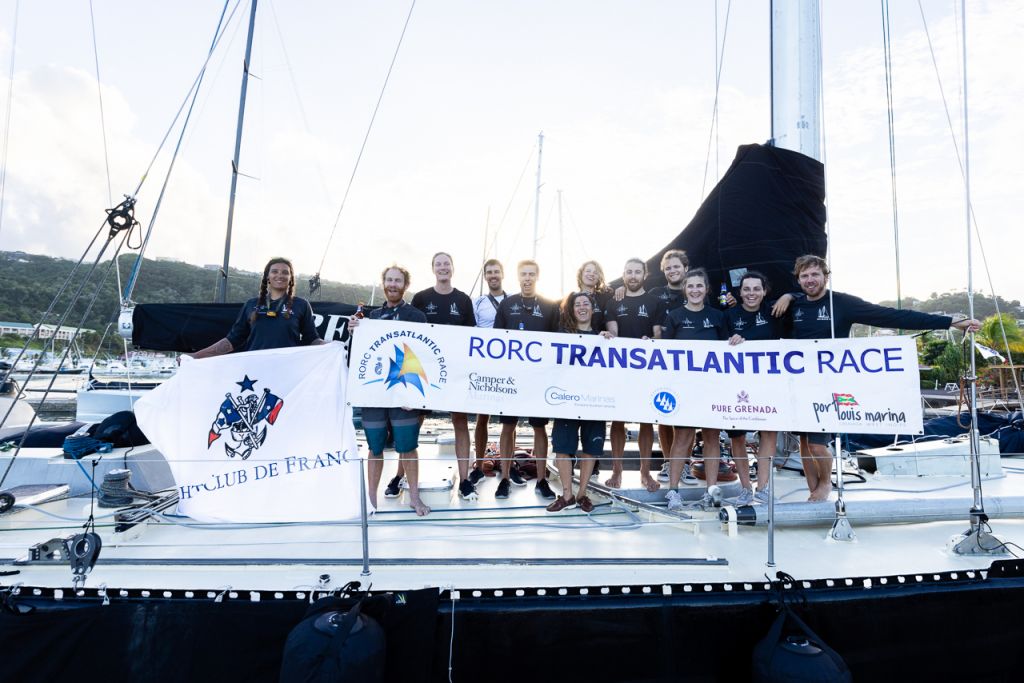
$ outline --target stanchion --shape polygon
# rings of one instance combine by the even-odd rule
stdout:
[[[844,541],[853,541],[857,538],[847,516],[845,507],[842,448],[841,435],[837,434],[835,440],[837,488],[836,516],[829,534],[831,540]]]
[[[768,550],[767,567],[775,567],[774,544],[774,513],[775,495],[774,472],[775,468],[774,455],[768,460],[769,474],[769,479],[768,488],[769,492],[768,509]],[[758,445],[760,451],[760,442]]]
[[[359,459],[360,485],[360,498],[361,520],[362,545],[363,561],[361,576],[370,576],[369,559],[368,522],[367,497],[364,462],[362,458]]]

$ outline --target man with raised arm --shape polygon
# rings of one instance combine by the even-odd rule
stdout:
[[[955,321],[950,316],[942,316],[909,310],[901,310],[872,304],[852,295],[834,291],[830,293],[828,287],[830,272],[826,260],[816,255],[804,255],[795,260],[794,274],[802,291],[792,296],[792,302],[787,311],[786,306],[790,297],[782,297],[773,309],[774,315],[788,314],[791,329],[789,338],[800,339],[847,338],[854,323],[901,329],[926,330],[954,328],[964,332],[975,332],[981,327],[978,320],[965,318]],[[832,435],[825,433],[810,432],[800,434],[802,444],[801,455],[811,501],[827,500],[831,492],[832,457],[827,447]]]
[[[517,275],[520,286],[520,293],[508,296],[500,303],[495,319],[494,328],[498,329],[557,332],[559,324],[559,304],[536,295],[536,286],[539,275],[539,267],[535,260],[524,260],[517,263]],[[508,498],[511,484],[525,487],[525,482],[519,473],[512,470],[511,466],[515,453],[515,441],[516,427],[519,420],[518,416],[502,415],[500,419],[502,426],[500,446],[502,477],[498,485],[495,497],[501,499]],[[538,478],[535,488],[536,493],[548,501],[557,498],[547,481],[546,466],[548,444],[546,427],[548,423],[548,418],[529,417],[529,423],[534,431],[534,447],[533,454],[536,460]]]
[[[472,326],[476,324],[472,301],[468,295],[457,289],[451,284],[454,271],[452,256],[445,252],[438,252],[432,258],[432,269],[435,276],[435,285],[416,293],[412,300],[412,305],[424,313],[427,322],[442,325]],[[450,413],[455,437],[455,449],[460,480],[459,487],[459,495],[466,500],[477,500],[477,494],[474,485],[469,478],[470,441],[467,414],[453,411]]]
[[[473,301],[473,309],[477,327],[486,328],[493,328],[498,308],[506,296],[503,286],[503,267],[500,261],[492,258],[483,263],[483,278],[487,285],[488,289],[487,293],[479,296]],[[474,444],[476,459],[473,469],[468,473],[469,481],[475,486],[486,476],[483,470],[483,461],[486,456],[487,445],[489,440],[488,427],[490,416],[477,413],[474,434]]]
[[[362,420],[370,457],[367,461],[368,487],[371,504],[377,506],[377,491],[383,470],[383,455],[389,423],[408,486],[410,505],[420,517],[430,513],[430,508],[421,501],[418,486],[418,437],[420,429],[420,416],[417,410],[393,407],[363,407]],[[382,287],[386,303],[370,312],[368,318],[375,320],[397,320],[405,322],[426,323],[426,316],[420,310],[405,302],[403,298],[410,282],[409,270],[393,264],[382,272]],[[349,333],[353,335],[360,324],[360,319],[354,315],[348,322]],[[394,495],[384,493],[389,497],[398,497],[400,476],[389,484],[389,490],[394,483]]]

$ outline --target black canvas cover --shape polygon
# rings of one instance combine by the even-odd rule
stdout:
[[[726,280],[731,271],[744,268],[763,272],[770,279],[775,295],[796,290],[796,281],[791,273],[796,257],[806,254],[826,255],[824,166],[820,162],[797,152],[766,145],[751,144],[739,147],[735,159],[720,181],[709,194],[685,229],[647,262],[650,277],[648,287],[666,284],[659,268],[662,254],[669,249],[681,249],[687,252],[691,268],[702,267],[708,270],[711,282],[711,296],[715,297],[723,280],[731,289],[739,286],[739,280]],[[607,269],[616,272],[617,266]]]
[[[132,343],[138,348],[161,351],[195,352],[225,337],[239,314],[243,303],[226,304],[140,304],[134,309]],[[319,335],[326,340],[345,339],[347,335],[346,320],[356,309],[356,305],[332,302],[312,302],[312,306]]]

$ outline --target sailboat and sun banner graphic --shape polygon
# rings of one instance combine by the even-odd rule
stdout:
[[[186,359],[175,376],[137,401],[135,410],[139,426],[167,459],[179,492],[178,513],[203,522],[290,522],[353,519],[360,515],[360,464],[351,409],[345,397],[345,346],[333,343],[327,345],[240,353],[197,361]]]

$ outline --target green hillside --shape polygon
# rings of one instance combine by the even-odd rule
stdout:
[[[6,295],[0,298],[0,321],[38,323],[73,268],[74,261],[20,252],[0,252],[0,289]],[[214,300],[218,272],[180,262],[145,259],[133,297],[136,303],[206,303]],[[99,264],[92,278],[86,282],[87,267],[82,267],[58,300],[58,304],[45,322],[55,324],[72,299],[72,294],[85,284],[78,302],[72,309],[64,324],[71,326],[81,325],[102,334],[108,323],[116,320],[119,308],[116,274],[109,260]],[[370,286],[339,283],[325,280],[314,300],[352,302],[370,299]],[[259,275],[232,269],[229,274],[228,302],[241,302],[258,294]],[[126,278],[136,258],[130,254],[119,257],[122,278]],[[297,293],[302,296],[308,295],[308,275],[299,275],[297,283]],[[90,311],[88,304],[95,299]]]

